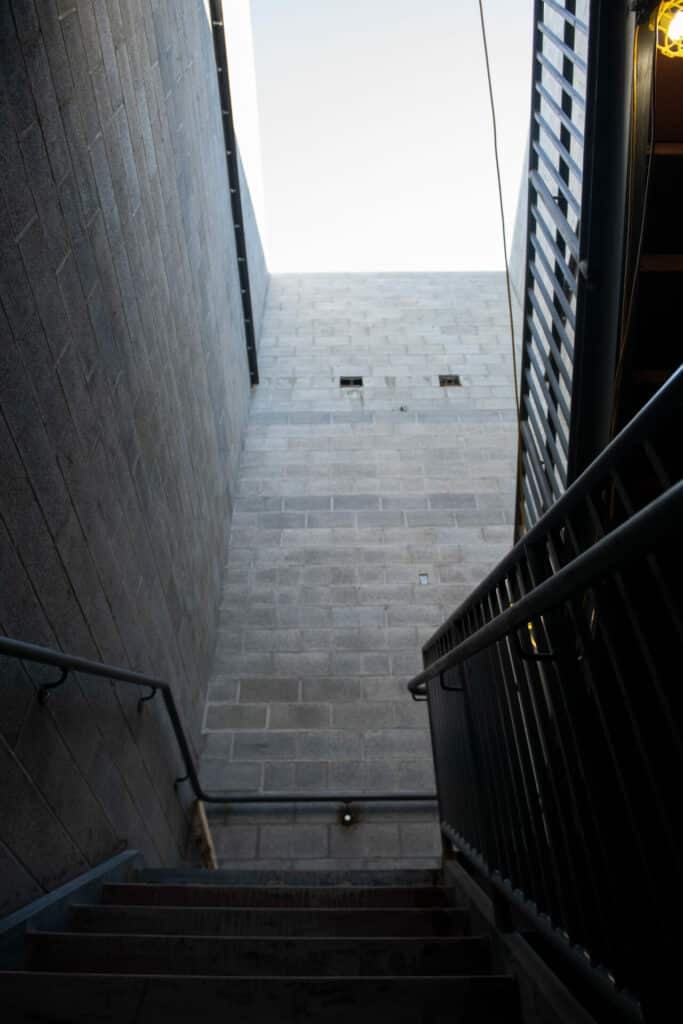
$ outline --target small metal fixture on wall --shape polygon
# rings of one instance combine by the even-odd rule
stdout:
[[[241,198],[237,145],[233,121],[222,0],[211,0],[211,16],[219,95],[223,125],[225,152],[237,257],[237,266],[240,284],[247,354],[251,386],[259,384],[256,343],[251,296],[243,212]]]
[[[356,815],[354,812],[350,803],[346,803],[340,808],[339,815],[339,824],[345,827],[349,827],[355,823],[357,819]]]

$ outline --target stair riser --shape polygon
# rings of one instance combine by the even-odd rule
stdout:
[[[244,886],[238,887],[170,885],[139,884],[106,885],[101,901],[108,905],[161,906],[179,906],[317,908],[381,908],[442,907],[448,905],[444,891],[434,887],[411,888],[386,886],[371,890],[360,886],[304,888],[252,887]]]
[[[231,870],[227,869],[211,871],[172,869],[144,869],[136,873],[136,881],[141,882],[163,884],[211,885],[257,887],[309,887],[313,888],[337,886],[375,888],[400,887],[422,887],[437,886],[442,883],[441,870],[404,869],[382,870],[363,869],[306,871],[300,870]]]
[[[39,970],[116,974],[131,973],[185,975],[350,977],[355,976],[396,976],[475,975],[484,973],[490,966],[489,950],[485,941],[476,938],[448,940],[356,939],[321,939],[237,940],[195,937],[127,936],[124,943],[119,936],[64,933],[38,935],[31,936],[30,966]]]
[[[427,910],[279,910],[258,909],[240,910],[203,908],[73,907],[72,912],[72,925],[76,931],[107,933],[132,933],[152,935],[187,935],[301,937],[328,936],[363,937],[388,935],[393,937],[462,935],[466,933],[467,919],[463,911]]]
[[[0,975],[0,1003],[4,1011],[3,1022],[56,1021],[78,1024],[95,1021],[101,1024],[174,1024],[213,1019],[238,1024],[261,1024],[270,1020],[283,1024],[350,1024],[375,1024],[385,1020],[393,1024],[517,1024],[514,983],[505,978],[355,979],[265,979],[160,978],[72,975],[27,974]]]

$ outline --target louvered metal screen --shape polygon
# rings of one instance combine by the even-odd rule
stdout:
[[[522,519],[518,529],[529,528],[563,493],[568,483],[568,471],[577,297],[581,285],[580,240],[583,183],[589,28],[587,3],[576,0],[536,0],[528,199],[528,238],[521,388],[521,424],[522,468],[519,499]]]

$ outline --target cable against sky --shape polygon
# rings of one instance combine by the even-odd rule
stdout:
[[[272,270],[320,270],[390,271],[503,269],[496,179],[490,144],[490,118],[477,3],[433,0],[417,5],[411,0],[309,0],[251,0],[262,143],[269,263]],[[514,220],[528,128],[532,0],[512,5],[501,0],[487,0],[486,12],[497,109],[504,203],[509,224]]]

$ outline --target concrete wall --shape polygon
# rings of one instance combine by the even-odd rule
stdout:
[[[0,283],[0,632],[160,674],[174,683],[188,729],[198,737],[209,663],[213,654],[217,608],[234,482],[250,395],[211,33],[202,0],[43,0],[0,3],[0,241],[3,274]],[[137,691],[76,678],[40,707],[34,685],[56,673],[3,660],[0,664],[0,912],[27,901],[111,854],[123,842],[141,848],[150,863],[176,863],[186,839],[186,794],[176,797],[171,783],[179,768],[173,740],[155,701],[136,714]]]
[[[211,790],[291,791],[430,791],[433,779],[425,706],[411,702],[404,685],[421,668],[420,645],[509,548],[512,534],[516,433],[504,280],[501,274],[275,275],[271,280],[260,353],[261,382],[252,404],[224,580],[219,637],[206,712],[202,779]],[[426,863],[439,849],[433,814],[404,809],[363,810],[363,823],[346,830],[335,823],[335,810],[288,808],[214,814],[215,839],[224,864],[258,860],[263,866],[330,865],[346,859],[367,864]],[[363,375],[363,389],[341,391],[339,375]],[[460,373],[462,388],[439,388],[438,373]]]

